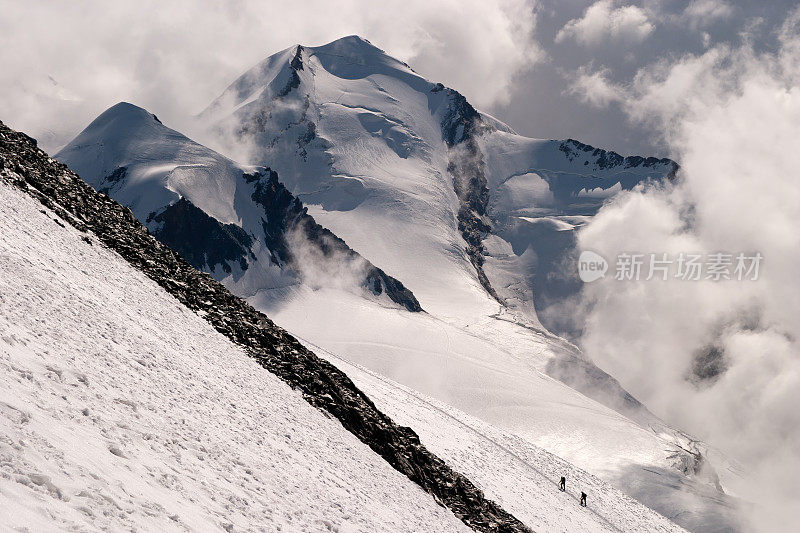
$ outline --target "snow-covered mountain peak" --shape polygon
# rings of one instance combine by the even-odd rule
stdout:
[[[429,314],[398,317],[322,291],[291,294],[260,292],[250,300],[292,330],[315,343],[535,441],[550,443],[563,452],[564,441],[589,430],[598,439],[597,421],[568,423],[552,431],[538,425],[540,403],[525,381],[531,372],[547,374],[649,426],[664,426],[576,348],[550,332],[571,333],[568,326],[542,310],[555,309],[581,288],[575,272],[565,272],[575,245],[575,231],[593,215],[605,199],[645,181],[668,179],[675,171],[675,162],[634,156],[627,158],[571,140],[546,140],[523,137],[498,120],[479,111],[459,91],[425,79],[402,62],[359,38],[347,37],[319,47],[294,46],[269,57],[242,75],[198,117],[206,144],[243,163],[271,166],[291,193],[301,199],[315,219],[404,281]],[[636,470],[631,478],[619,478],[631,465],[629,446],[617,441],[589,460],[578,451],[572,458],[621,482],[632,495],[647,500],[667,515],[677,512],[672,495],[675,488]],[[658,458],[676,434],[668,428],[647,445]],[[703,513],[717,504],[706,502],[696,516],[682,515],[682,523],[705,520]],[[559,421],[568,418],[560,407]],[[650,459],[663,466],[665,458]]]
[[[58,153],[65,158],[73,153],[80,152],[80,165],[75,170],[87,179],[98,177],[104,178],[120,168],[139,161],[151,160],[155,157],[164,160],[174,160],[178,152],[191,152],[208,155],[206,149],[178,132],[167,127],[153,114],[142,108],[127,102],[121,102],[106,110],[94,120],[74,139]],[[235,166],[233,162],[217,154],[220,162]],[[154,179],[156,175],[149,173],[147,178]]]
[[[199,117],[206,143],[244,163],[269,166],[277,171],[286,187],[305,202],[325,225],[330,224],[368,253],[382,257],[412,285],[416,294],[436,305],[443,301],[442,287],[447,286],[450,300],[463,302],[473,316],[492,315],[498,303],[523,314],[532,327],[542,328],[533,309],[535,273],[547,273],[552,260],[561,265],[564,250],[544,250],[545,261],[515,258],[537,243],[549,240],[530,219],[535,216],[591,216],[605,197],[649,178],[660,179],[675,171],[672,161],[619,157],[601,150],[584,152],[585,145],[571,141],[540,140],[523,137],[495,118],[480,112],[458,91],[422,78],[406,65],[358,36],[348,36],[316,48],[296,45],[269,57],[240,76]],[[430,250],[424,262],[408,262],[408,251],[422,247]],[[377,239],[369,229],[376,224],[401,230]],[[469,275],[453,285],[449,272],[466,270]],[[489,301],[472,297],[476,288],[491,297]],[[566,240],[561,232],[555,237],[562,249]]]
[[[307,52],[307,58],[315,57],[327,72],[341,78],[349,79],[365,77],[371,75],[380,74],[403,77],[409,84],[416,83],[429,83],[417,75],[409,65],[391,56],[365,39],[352,34],[321,46],[313,47],[303,47]]]
[[[216,99],[201,113],[201,117],[212,117],[221,112],[230,111],[259,98],[269,99],[286,96],[293,88],[297,88],[302,82],[310,83],[315,74],[322,70],[329,74],[344,79],[356,79],[379,74],[403,78],[407,83],[423,88],[434,86],[417,75],[408,65],[390,56],[361,37],[353,35],[342,38],[321,46],[313,47],[296,44],[266,58],[241,75]]]
[[[383,50],[372,44],[369,40],[358,35],[353,34],[339,38],[324,45],[313,47],[305,47],[317,51],[323,51],[331,53],[335,53],[342,56],[352,56],[358,61],[371,54],[379,54],[393,60],[391,57],[386,54]]]
[[[381,257],[418,296],[427,310],[438,306],[448,316],[457,315],[490,316],[496,313],[498,304],[538,331],[543,329],[534,307],[574,293],[580,285],[576,278],[550,287],[541,280],[566,278],[552,270],[564,264],[577,227],[611,195],[649,179],[662,179],[674,173],[674,162],[640,157],[625,158],[575,141],[542,140],[523,137],[497,119],[479,111],[457,90],[424,79],[403,63],[358,36],[349,36],[318,47],[292,46],[264,60],[240,76],[198,118],[207,144],[241,162],[275,168],[286,187],[309,207],[316,217],[368,256]],[[572,217],[553,224],[539,224],[535,217]],[[548,318],[546,326],[562,333],[561,324]],[[568,225],[569,231],[548,231]]]
[[[158,238],[180,253],[196,268],[207,270],[219,280],[227,280],[244,294],[294,285],[302,281],[318,286],[335,285],[350,289],[362,287],[375,296],[386,294],[393,303],[418,312],[420,304],[402,284],[362,257],[338,237],[315,222],[300,202],[279,182],[278,175],[271,168],[243,166],[167,127],[148,111],[128,103],[120,103],[105,111],[56,156],[95,188],[130,208],[136,217]]]
[[[237,224],[241,220],[232,207],[235,191],[235,179],[251,167],[243,167],[166,126],[153,114],[142,108],[122,101],[106,110],[60,151],[56,156],[97,189],[107,193],[116,192],[115,197],[130,207],[139,220],[145,220],[158,214],[160,209],[183,198],[189,198],[198,207],[223,224]]]
[[[133,128],[139,128],[145,130],[156,131],[165,128],[161,122],[155,115],[140,107],[127,102],[119,102],[105,111],[100,115],[86,128],[85,132],[97,134],[101,130],[106,133],[112,131],[122,129],[126,135],[130,135]]]

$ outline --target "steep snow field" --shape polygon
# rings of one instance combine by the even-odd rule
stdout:
[[[471,417],[441,402],[405,387],[363,367],[351,363],[314,345],[308,345],[320,355],[327,358],[345,372],[387,413],[397,421],[415,428],[424,444],[475,481],[486,494],[537,532],[605,531],[679,532],[684,530],[661,515],[637,502],[598,478],[524,440]],[[586,508],[579,507],[580,491],[588,493],[590,505]],[[563,475],[568,479],[566,494],[557,489],[558,479]]]
[[[306,403],[304,399],[136,270],[95,241],[91,244],[28,196],[0,184],[0,392],[0,529],[27,528],[32,531],[83,530],[210,531],[214,530],[323,531],[465,531],[465,525],[335,422]]]
[[[433,316],[404,313],[388,307],[381,308],[331,289],[300,289],[274,300],[283,304],[271,305],[254,297],[250,303],[266,308],[271,318],[297,336],[319,347],[317,354],[334,353],[343,361],[362,365],[520,439],[541,448],[614,485],[668,517],[677,517],[703,531],[731,531],[737,517],[733,501],[715,489],[710,473],[692,462],[688,452],[694,444],[691,438],[655,420],[643,426],[536,370],[536,366],[546,356],[537,351],[547,349],[535,333],[502,319],[488,318],[483,322],[458,327]],[[352,366],[341,366],[359,385],[358,373],[351,373]],[[369,386],[363,385],[368,394],[378,396]],[[431,443],[431,449],[446,455]],[[354,332],[353,322],[361,326]]]
[[[135,529],[166,531],[252,530],[291,531],[463,531],[466,527],[425,493],[284,384],[92,237],[92,243],[28,196],[0,184],[0,371],[5,385],[0,396],[0,528],[40,530]],[[677,526],[593,476],[524,441],[328,353],[319,352],[348,373],[392,417],[419,430],[422,441],[536,531],[583,531],[680,532]],[[580,508],[576,496],[581,489],[589,493],[589,508]],[[568,493],[558,492],[555,481],[563,474],[568,478]]]

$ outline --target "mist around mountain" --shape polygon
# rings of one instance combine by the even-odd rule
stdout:
[[[726,496],[720,470],[731,476],[729,460],[703,443],[663,423],[568,341],[581,333],[569,314],[569,302],[581,287],[574,272],[575,233],[614,194],[648,183],[673,179],[679,165],[667,159],[620,155],[573,140],[540,140],[523,137],[498,120],[477,110],[456,90],[426,80],[364,39],[352,35],[320,47],[294,46],[269,57],[238,78],[194,120],[192,135],[206,147],[163,125],[147,111],[124,102],[108,110],[56,155],[96,188],[125,204],[160,239],[307,343],[344,361],[361,365],[543,448],[601,477],[692,531],[725,531],[737,527],[735,500]]]

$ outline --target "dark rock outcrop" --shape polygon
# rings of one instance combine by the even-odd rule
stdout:
[[[294,89],[300,86],[301,81],[297,71],[304,69],[302,61],[303,46],[298,45],[294,56],[290,63],[290,68],[289,79],[285,86],[277,93],[276,97],[283,97],[290,93]]]
[[[483,122],[477,110],[458,91],[436,84],[431,92],[446,91],[449,99],[447,111],[442,120],[442,137],[449,149],[450,160],[447,169],[453,178],[454,191],[461,202],[457,217],[459,230],[467,245],[465,250],[476,272],[478,280],[488,293],[503,305],[503,301],[491,284],[483,268],[485,251],[482,242],[491,229],[491,224],[488,216],[489,192],[485,175],[483,155],[477,143],[476,136],[492,127]]]
[[[710,344],[695,351],[687,380],[699,388],[713,384],[727,371],[730,363],[726,356],[725,351],[723,346],[719,344]]]
[[[248,257],[255,262],[256,256],[250,251],[255,240],[240,227],[234,224],[223,224],[200,209],[184,197],[157,213],[152,213],[145,222],[149,224],[152,220],[158,224],[158,228],[153,231],[154,236],[160,241],[179,253],[189,264],[200,270],[209,270],[213,273],[219,265],[225,273],[232,272],[231,263],[237,263],[243,271],[248,269]]]
[[[480,532],[519,532],[530,531],[525,525],[489,499],[472,483],[427,449],[411,429],[397,425],[367,398],[342,371],[315,355],[289,334],[206,274],[195,269],[175,252],[154,238],[129,210],[93,189],[65,166],[51,159],[28,138],[0,123],[0,179],[34,197],[80,231],[93,233],[101,242],[148,276],[192,311],[202,314],[215,329],[242,347],[266,369],[301,391],[308,402],[339,420],[343,426],[397,469],[447,507],[467,525]]]
[[[118,184],[124,180],[127,175],[127,167],[123,166],[117,168],[111,173],[102,179],[100,185],[100,191],[107,194]]]
[[[663,158],[632,156],[624,157],[613,151],[608,151],[588,145],[574,139],[568,139],[559,145],[559,150],[563,152],[569,161],[573,161],[579,151],[590,155],[595,159],[591,162],[595,169],[602,170],[620,165],[623,169],[642,167],[647,168],[659,165],[669,166],[670,170],[667,175],[668,180],[674,178],[680,167],[676,162],[667,158]],[[590,163],[587,160],[585,164]]]

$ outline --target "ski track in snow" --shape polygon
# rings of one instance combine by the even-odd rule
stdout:
[[[76,530],[213,531],[465,531],[466,526],[334,421],[328,418],[194,314],[90,235],[83,235],[19,191],[0,184],[0,374],[0,529],[28,528],[33,531]]]

